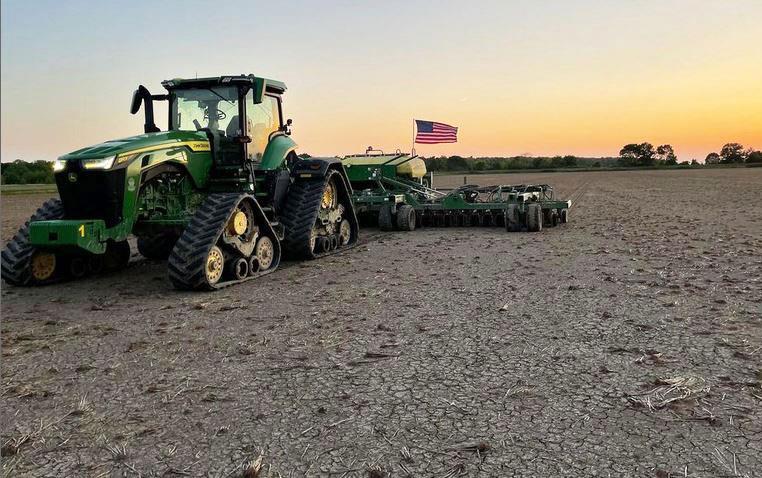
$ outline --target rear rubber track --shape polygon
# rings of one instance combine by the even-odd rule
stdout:
[[[242,279],[234,280],[222,280],[213,285],[208,284],[205,277],[206,258],[211,248],[216,245],[234,208],[247,196],[239,193],[216,193],[208,196],[204,202],[197,210],[175,245],[168,259],[168,272],[170,280],[177,289],[184,290],[215,290],[250,280],[275,271],[279,261],[276,262],[268,269]]]
[[[358,222],[350,199],[347,184],[342,175],[334,170],[330,170],[324,178],[305,180],[297,180],[291,185],[283,212],[280,218],[285,230],[285,234],[282,244],[284,255],[290,259],[314,259],[341,252],[355,246],[359,233]],[[324,189],[331,178],[335,178],[335,184],[339,191],[339,197],[345,208],[345,219],[349,220],[352,230],[350,242],[346,245],[327,252],[316,252],[310,245],[310,236],[316,223]]]

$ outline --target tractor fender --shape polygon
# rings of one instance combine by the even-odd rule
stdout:
[[[321,158],[311,157],[313,158],[300,159],[295,162],[291,169],[291,176],[297,180],[301,178],[308,178],[325,177],[329,170],[335,170],[339,172],[347,186],[349,193],[352,193],[351,184],[341,161],[337,158]]]
[[[297,145],[290,137],[281,132],[276,132],[271,135],[262,156],[258,169],[263,170],[273,170],[279,168],[290,154],[296,149]]]

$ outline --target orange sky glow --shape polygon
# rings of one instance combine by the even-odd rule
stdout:
[[[211,31],[196,27],[195,12],[204,2],[173,3],[49,2],[44,19],[32,2],[2,2],[2,124],[0,144],[2,161],[50,159],[80,147],[141,132],[142,120],[127,113],[131,91],[140,83],[159,93],[161,79],[249,72],[286,81],[285,116],[294,119],[293,135],[302,151],[315,155],[341,155],[361,152],[369,145],[388,150],[411,148],[413,118],[444,122],[460,127],[458,144],[418,145],[420,155],[506,156],[523,154],[540,155],[616,156],[626,142],[672,143],[680,160],[700,159],[731,141],[762,150],[762,2],[658,1],[610,2],[588,0],[572,2],[410,2],[368,3],[292,1],[287,12],[274,11],[267,2],[243,2],[234,8],[240,16],[211,11],[206,19],[219,27]],[[144,8],[150,8],[154,19],[172,18],[168,25],[146,24]]]

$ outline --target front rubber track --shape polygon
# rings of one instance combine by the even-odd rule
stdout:
[[[206,281],[205,271],[207,255],[212,247],[216,245],[230,216],[241,201],[247,198],[254,201],[253,197],[238,193],[216,193],[208,196],[202,205],[198,208],[172,250],[168,260],[168,275],[175,288],[182,290],[214,290],[241,283],[267,274],[276,270],[281,259],[277,256],[270,268],[245,278],[236,280],[223,280],[212,285]]]
[[[343,176],[337,170],[329,170],[325,177],[321,178],[305,180],[297,179],[290,187],[280,220],[285,230],[285,236],[282,242],[284,254],[290,259],[313,259],[337,253],[356,246],[359,235],[359,225],[349,193],[349,189]],[[349,243],[332,251],[322,252],[316,252],[309,246],[310,234],[316,223],[323,193],[327,184],[332,178],[338,190],[340,203],[344,205],[345,209],[344,219],[349,221],[352,229]]]
[[[64,211],[62,203],[59,199],[49,199],[39,208],[6,245],[1,254],[1,261],[2,279],[11,285],[20,286],[39,285],[43,284],[32,280],[31,272],[31,256],[36,248],[30,244],[29,229],[29,223],[35,221],[63,219]],[[55,278],[43,283],[55,282]]]

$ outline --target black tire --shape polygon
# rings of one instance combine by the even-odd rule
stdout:
[[[297,180],[290,186],[280,219],[286,233],[282,242],[283,254],[292,259],[312,259],[325,252],[316,242],[312,245],[313,237],[313,232],[318,216],[324,191],[330,181],[332,180],[338,194],[338,200],[344,205],[346,213],[344,219],[348,219],[352,227],[352,233],[349,245],[355,244],[358,236],[358,225],[349,194],[348,186],[342,175],[336,169],[329,169],[323,179]]]
[[[165,233],[152,236],[139,237],[137,241],[137,247],[140,254],[146,258],[152,260],[166,260],[171,253],[174,246],[178,239],[178,236],[172,233]]]
[[[551,219],[550,223],[551,227],[555,227],[558,226],[559,222],[559,219],[557,211],[553,210],[551,213]]]
[[[29,242],[29,223],[35,221],[61,219],[65,216],[62,202],[58,199],[49,199],[39,208],[6,245],[1,254],[1,261],[2,279],[11,285],[20,286],[34,285],[36,281],[32,280],[30,261],[35,249]]]
[[[527,206],[527,210],[526,214],[527,216],[527,230],[530,232],[538,232],[542,230],[543,212],[540,204],[532,203]]]
[[[521,226],[519,209],[517,204],[509,204],[506,210],[505,215],[505,225],[506,231],[511,232],[516,232],[521,230]]]
[[[416,226],[416,210],[410,205],[404,204],[399,206],[397,210],[396,221],[398,229],[402,231],[411,231],[415,230]]]
[[[564,224],[568,222],[568,209],[564,208],[565,209],[561,209],[560,214],[560,218],[559,216],[560,223]]]
[[[394,231],[394,223],[391,205],[386,204],[381,207],[379,211],[378,220],[378,227],[383,231]]]

